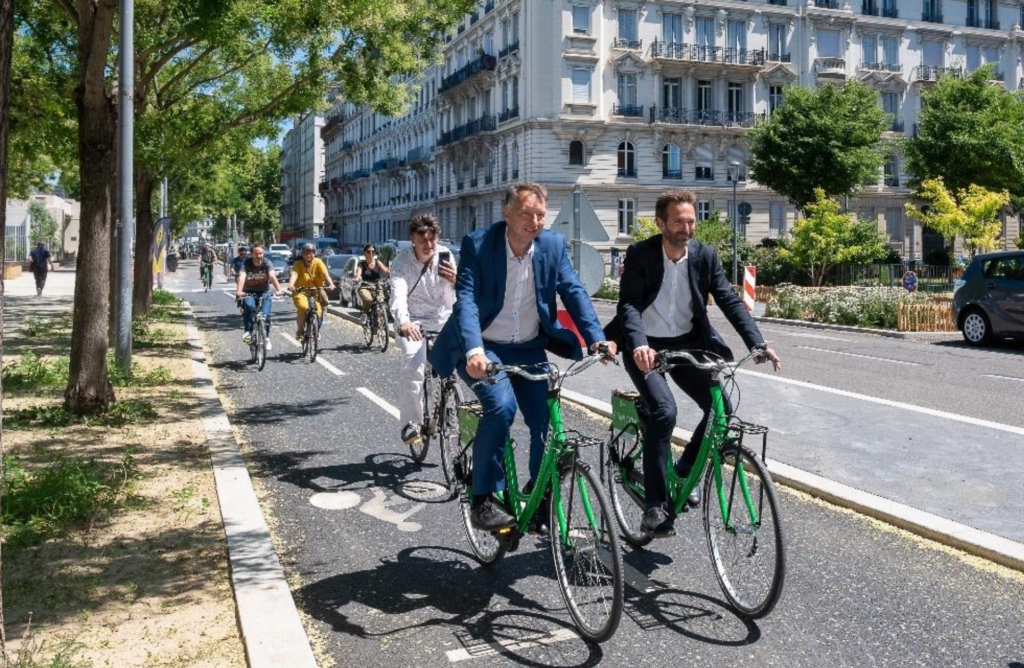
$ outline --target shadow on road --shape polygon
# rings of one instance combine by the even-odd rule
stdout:
[[[264,426],[314,416],[331,410],[338,406],[347,403],[347,399],[343,397],[296,403],[266,402],[259,405],[235,410],[231,418],[235,423],[250,426]]]
[[[936,342],[933,345],[944,348],[968,351],[998,353],[1016,356],[1024,356],[1024,339],[1019,339],[1015,340],[1010,340],[996,341],[984,346],[978,346],[970,344],[962,340],[951,340]]]

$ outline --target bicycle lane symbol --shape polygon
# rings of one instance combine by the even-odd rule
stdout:
[[[313,495],[309,502],[316,507],[328,510],[346,510],[358,506],[361,512],[376,519],[395,525],[400,532],[419,532],[423,525],[409,520],[428,504],[421,502],[415,502],[404,496],[396,494],[389,497],[387,492],[377,487],[369,487],[373,497],[365,502],[357,492],[349,491],[324,492]],[[420,498],[429,498],[437,495],[436,486],[443,492],[447,491],[436,484],[423,482],[414,487],[408,483],[405,490],[407,495],[415,498],[417,494],[421,494]],[[412,505],[403,509],[399,508],[411,503]]]

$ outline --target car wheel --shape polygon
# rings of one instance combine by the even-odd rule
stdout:
[[[964,339],[969,343],[976,345],[981,345],[987,343],[991,338],[991,327],[988,319],[984,312],[978,309],[972,309],[966,313],[962,320],[961,329]]]

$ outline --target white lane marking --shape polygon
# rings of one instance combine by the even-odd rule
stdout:
[[[553,644],[559,642],[578,639],[577,633],[570,629],[564,628],[545,633],[534,634],[515,639],[508,639],[490,642],[484,641],[470,647],[451,650],[446,653],[448,660],[452,663],[478,658],[490,657],[503,653],[512,653],[535,647]]]
[[[799,332],[793,332],[775,329],[761,327],[758,329],[762,332],[776,333],[788,336],[842,342],[851,342],[851,340],[842,338],[822,335]]]
[[[347,374],[319,356],[318,355],[316,362],[336,376],[343,376]],[[293,337],[285,333],[281,333],[282,337],[297,347],[301,346],[300,342]]]
[[[363,513],[382,521],[394,524],[401,532],[417,532],[422,529],[422,525],[407,520],[427,506],[425,503],[418,503],[403,512],[393,511],[391,507],[411,503],[408,499],[395,495],[389,500],[386,493],[377,487],[371,488],[374,498],[363,504],[359,509]]]
[[[400,419],[400,413],[398,409],[365,387],[359,387],[355,389],[394,417],[396,419]]]
[[[295,338],[285,333],[279,334],[286,340],[291,343],[295,346],[300,347],[301,345]]]
[[[782,383],[813,390],[868,402],[906,410],[927,415],[1014,434],[1024,436],[1024,428],[1004,424],[910,404],[882,398],[874,397],[788,378],[769,375],[765,373],[747,370],[739,370],[740,374],[748,375],[770,381]]]
[[[795,346],[796,348],[818,352],[852,357],[902,365],[913,366],[922,366],[920,363],[879,357],[868,355],[825,349],[809,346]]]
[[[983,377],[995,378],[996,379],[1006,380],[1020,382],[1024,382],[1024,378],[1020,378],[995,374],[984,374]]]

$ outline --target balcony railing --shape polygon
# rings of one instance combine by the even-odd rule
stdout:
[[[786,6],[787,4],[787,0],[769,0],[768,3],[770,5],[782,6]]]
[[[765,58],[766,62],[776,62],[791,63],[791,54],[789,53],[775,52],[777,53],[767,52]]]
[[[649,118],[651,123],[657,122],[687,125],[744,127],[753,127],[761,115],[753,112],[724,112],[717,110],[676,108],[668,108],[651,106]]]
[[[934,9],[925,9],[922,14],[922,20],[928,22],[943,23],[943,15],[938,11]]]
[[[657,40],[651,45],[650,52],[651,57],[677,60],[758,66],[766,63],[766,50],[756,50],[709,46],[700,46],[691,44],[662,42]]]
[[[902,65],[898,64],[878,62],[865,62],[860,65],[860,69],[879,71],[901,73],[902,71]]]
[[[898,176],[889,175],[884,177],[884,185],[891,187],[900,187],[900,181]]]
[[[361,169],[355,171],[351,173],[352,180],[357,180],[363,178],[369,177],[371,174],[370,170],[366,169]]]
[[[441,85],[438,90],[439,93],[444,93],[462,84],[481,73],[495,70],[497,63],[497,58],[491,55],[484,54],[470,62],[466,65],[451,75],[443,78]]]
[[[727,127],[740,127],[747,128],[754,127],[759,115],[754,112],[740,112],[731,111],[724,113],[725,121],[724,125]]]
[[[321,181],[318,185],[318,191],[322,197],[329,189],[329,185],[327,181]]]
[[[635,167],[622,168],[620,167],[617,171],[617,176],[625,178],[637,178],[637,171]]]
[[[905,122],[901,119],[895,118],[890,119],[890,125],[889,129],[893,132],[903,133],[905,128]]]
[[[612,114],[617,116],[636,117],[643,118],[643,107],[640,105],[613,105]]]
[[[840,72],[845,73],[845,59],[842,58],[826,57],[815,59],[816,68],[818,72]]]
[[[356,144],[356,142],[349,140],[343,142],[342,147],[341,147],[343,151],[348,150],[350,150],[354,148]]]
[[[682,170],[663,170],[663,174],[662,178],[668,180],[678,180],[682,179]]]
[[[430,152],[424,147],[417,147],[408,151],[406,158],[406,161],[410,164],[428,161],[430,158]]]
[[[320,133],[322,138],[324,138],[332,133],[343,122],[344,118],[343,116],[337,116],[330,118],[321,129]]]
[[[975,15],[973,16],[968,13],[966,24],[968,27],[972,27],[996,30],[1000,30],[1000,23],[997,19],[987,18],[983,18]]]
[[[959,78],[963,77],[963,69],[958,67],[919,66],[914,68],[911,79],[914,81],[937,82],[941,76],[953,76]]]
[[[518,106],[516,106],[501,112],[498,117],[498,123],[503,123],[515,119],[519,117],[520,113]]]
[[[518,40],[506,46],[500,50],[499,54],[499,58],[504,58],[514,53],[518,52],[520,45]]]
[[[862,4],[862,14],[874,16],[878,16],[890,18],[898,18],[898,11],[894,5],[895,3],[880,3],[875,0],[865,0]]]
[[[613,42],[612,48],[635,50],[640,50],[642,47],[642,40],[638,39],[633,39],[620,37],[616,37]]]
[[[840,0],[814,0],[814,6],[818,8],[831,9],[841,9]]]
[[[463,125],[442,133],[438,146],[444,146],[458,142],[478,135],[484,132],[489,132],[495,130],[497,124],[494,115],[486,115]]]

